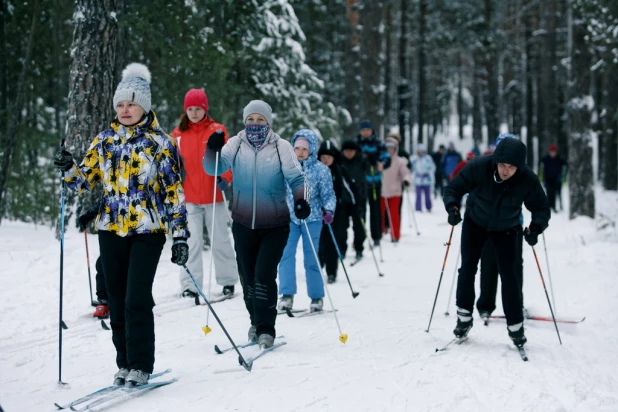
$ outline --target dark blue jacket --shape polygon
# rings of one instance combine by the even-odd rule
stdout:
[[[546,181],[560,181],[562,178],[562,173],[563,167],[567,167],[567,163],[559,154],[552,158],[550,155],[546,155],[542,158],[541,162],[543,165],[543,179]]]
[[[366,177],[366,181],[371,184],[379,183],[382,179],[382,173],[377,170],[377,163],[381,162],[384,169],[390,168],[391,158],[383,141],[378,139],[374,132],[373,135],[366,139],[361,136],[357,136],[356,141],[362,152],[366,157],[370,166],[370,173]]]

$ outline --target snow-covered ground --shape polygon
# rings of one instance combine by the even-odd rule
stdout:
[[[369,252],[358,266],[347,269],[360,296],[353,300],[342,272],[337,283],[330,288],[342,327],[350,340],[341,345],[332,314],[296,319],[279,316],[276,330],[289,344],[256,361],[251,374],[241,369],[234,354],[215,355],[213,344],[228,346],[225,336],[211,316],[212,334],[203,335],[206,313],[204,306],[169,311],[178,299],[178,268],[170,262],[169,243],[164,253],[155,282],[156,318],[156,370],[171,368],[178,382],[110,409],[116,411],[535,411],[618,411],[618,333],[618,262],[616,226],[596,227],[616,219],[617,194],[598,193],[598,210],[610,219],[568,221],[564,212],[552,217],[546,238],[558,316],[564,318],[587,318],[578,325],[559,324],[563,345],[559,345],[553,323],[527,321],[529,363],[523,362],[508,338],[504,321],[496,320],[485,328],[477,317],[468,342],[437,354],[434,349],[450,341],[455,322],[454,298],[449,309],[451,317],[444,316],[457,256],[461,226],[457,227],[430,333],[425,333],[441,269],[449,229],[441,203],[432,214],[417,214],[421,237],[409,228],[407,208],[404,204],[403,238],[398,247],[384,241],[382,270],[386,277],[379,278]],[[64,332],[63,379],[71,385],[58,389],[58,288],[59,246],[50,229],[6,221],[0,228],[0,403],[6,412],[54,411],[53,402],[63,403],[111,383],[116,367],[111,335],[92,320],[83,235],[72,229],[66,235],[65,257],[64,320],[70,328]],[[530,313],[549,316],[549,309],[530,247],[525,248],[525,302]],[[236,342],[244,342],[249,324],[241,297],[214,306]],[[309,307],[302,274],[295,306]],[[89,236],[92,267],[98,252],[96,236]],[[537,248],[549,289],[549,282],[542,242]],[[204,252],[206,269],[211,254]]]

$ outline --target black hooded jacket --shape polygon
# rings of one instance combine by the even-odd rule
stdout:
[[[361,199],[355,180],[348,171],[341,163],[342,155],[332,142],[327,140],[321,144],[318,153],[318,160],[321,155],[326,154],[331,156],[335,159],[329,168],[330,169],[333,182],[333,187],[337,201],[337,205],[344,204],[356,204],[357,201]]]
[[[459,207],[463,196],[468,192],[470,197],[466,214],[470,218],[476,223],[489,231],[506,231],[518,225],[523,203],[532,214],[531,225],[535,224],[541,232],[548,227],[550,216],[550,209],[543,189],[536,174],[525,165],[526,148],[523,143],[515,139],[505,139],[498,146],[492,156],[483,156],[471,160],[451,182],[445,187],[444,200],[445,206],[448,212],[453,206]],[[518,167],[517,171],[510,179],[503,181],[499,176],[497,170],[497,163],[507,163]]]

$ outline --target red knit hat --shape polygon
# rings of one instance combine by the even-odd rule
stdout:
[[[553,144],[549,146],[549,151],[557,151],[557,146],[554,144]]]
[[[468,152],[466,156],[467,159],[473,159],[475,156],[476,155],[472,152]]]
[[[184,111],[186,112],[188,108],[194,106],[199,107],[203,109],[208,113],[208,99],[206,93],[201,89],[191,89],[186,93],[184,101]]]

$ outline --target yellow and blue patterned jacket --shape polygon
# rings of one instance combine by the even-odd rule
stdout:
[[[181,167],[176,146],[172,139],[159,126],[155,115],[152,111],[136,126],[126,127],[115,121],[111,124],[111,128],[100,133],[91,144],[79,167],[75,166],[67,172],[65,179],[69,188],[80,193],[92,190],[99,181],[103,186],[103,197],[96,224],[97,229],[111,232],[123,237],[139,234],[166,233],[168,223],[174,238],[188,238],[187,215],[181,177]]]

